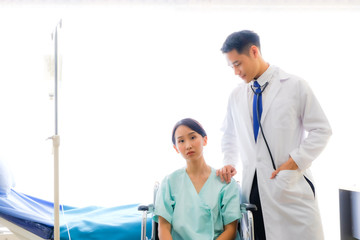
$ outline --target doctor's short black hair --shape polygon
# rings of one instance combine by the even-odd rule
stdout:
[[[172,141],[175,146],[176,144],[175,133],[178,127],[184,125],[182,126],[187,126],[187,127],[201,135],[203,137],[207,136],[206,132],[205,131],[199,122],[191,118],[186,118],[177,122],[174,127],[172,133]]]
[[[247,55],[250,48],[253,45],[257,46],[260,51],[260,40],[259,36],[255,32],[248,30],[243,30],[241,31],[235,32],[229,35],[226,39],[221,49],[222,53],[227,53],[233,50],[234,49],[236,49],[239,54],[245,54]]]

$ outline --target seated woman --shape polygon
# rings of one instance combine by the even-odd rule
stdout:
[[[199,123],[192,119],[188,118],[180,121],[175,125],[172,134],[173,147],[186,161],[186,167],[176,171],[164,178],[158,191],[155,206],[155,215],[154,219],[159,223],[159,237],[161,240],[178,239],[188,240],[233,239],[238,239],[237,228],[237,221],[241,218],[239,190],[237,183],[233,180],[228,184],[222,182],[216,175],[216,171],[206,164],[203,154],[203,148],[207,143],[207,136],[205,131]]]

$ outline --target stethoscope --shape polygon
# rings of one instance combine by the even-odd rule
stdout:
[[[266,88],[268,86],[268,82],[267,82],[262,86],[260,86],[260,90],[262,90],[258,93],[255,92],[253,85],[251,85],[251,88],[254,94],[258,95],[256,105],[256,112],[259,123],[259,126],[263,137],[267,147],[272,163],[274,170],[276,170],[276,168],[271,151],[268,144],[265,136],[263,130],[260,119],[259,112],[259,95],[263,93],[263,92]]]

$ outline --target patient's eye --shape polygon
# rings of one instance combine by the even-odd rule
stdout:
[[[179,143],[183,143],[185,141],[183,139],[179,139],[178,142]]]

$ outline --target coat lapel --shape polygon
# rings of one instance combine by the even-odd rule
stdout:
[[[286,79],[289,77],[281,72],[276,74],[274,74],[271,81],[272,81],[272,83],[269,87],[265,102],[263,102],[263,110],[261,118],[261,123],[263,124],[264,121],[272,103],[276,96],[279,92],[281,88],[281,81]]]

